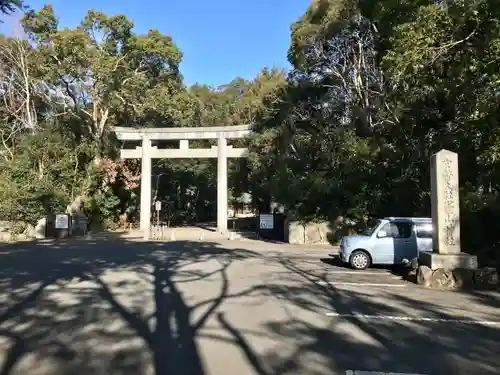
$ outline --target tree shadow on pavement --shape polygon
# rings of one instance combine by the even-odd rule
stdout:
[[[447,311],[446,301],[440,305],[419,297],[419,288],[411,289],[411,296],[386,290],[375,293],[371,290],[353,290],[339,289],[327,282],[327,272],[323,274],[305,270],[284,258],[278,261],[290,271],[288,279],[282,277],[277,283],[267,285],[265,292],[269,298],[278,299],[293,312],[287,318],[266,321],[263,332],[273,335],[271,339],[282,344],[257,356],[256,349],[228,320],[220,316],[221,324],[231,333],[249,362],[253,363],[259,375],[310,374],[345,374],[346,370],[377,371],[381,373],[462,374],[495,374],[500,367],[498,344],[500,337],[500,318],[497,311],[491,315],[483,313],[482,320],[495,319],[498,324],[486,325],[459,322],[455,311]],[[284,344],[295,342],[292,350]],[[311,317],[323,315],[319,322]]]
[[[485,304],[473,309],[467,303],[481,304],[480,299],[462,295],[456,300],[449,294],[432,293],[415,287],[376,290],[340,288],[328,282],[328,269],[313,268],[310,257],[293,254],[225,248],[218,243],[181,241],[163,242],[140,242],[109,237],[88,241],[65,241],[11,245],[0,249],[0,330],[0,375],[103,374],[206,375],[211,374],[306,375],[345,374],[347,370],[434,374],[498,374],[500,325],[488,326],[451,322],[465,315],[468,306],[478,320],[500,320],[493,304]]]
[[[227,298],[236,297],[229,294],[230,282],[226,273],[233,262],[254,258],[259,255],[247,250],[221,248],[214,243],[184,242],[155,243],[126,241],[113,238],[95,242],[61,241],[54,243],[37,243],[10,245],[3,248],[0,255],[0,296],[5,302],[0,311],[0,352],[0,375],[15,374],[152,374],[161,375],[186,374],[201,375],[206,373],[197,346],[197,336],[210,317]],[[207,290],[207,298],[189,303],[179,288],[183,284],[195,284],[214,285]]]

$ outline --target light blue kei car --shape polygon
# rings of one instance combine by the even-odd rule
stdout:
[[[360,270],[365,269],[373,265],[388,265],[401,264],[405,259],[408,260],[418,257],[420,251],[433,251],[433,242],[432,237],[433,233],[432,218],[426,218],[394,217],[388,217],[378,220],[358,235],[346,236],[341,239],[340,248],[340,259],[344,262],[350,264],[352,268]]]

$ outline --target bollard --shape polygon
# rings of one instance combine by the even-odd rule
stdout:
[[[174,228],[171,232],[170,240],[173,241],[175,241],[175,232]]]
[[[204,235],[203,230],[200,230],[199,239],[201,241],[205,240],[204,239]]]

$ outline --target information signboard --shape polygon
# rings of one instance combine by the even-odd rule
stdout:
[[[55,228],[58,229],[68,229],[69,227],[69,215],[67,214],[57,214],[55,218]]]
[[[259,217],[259,228],[262,229],[274,229],[274,215],[272,214],[260,214]]]

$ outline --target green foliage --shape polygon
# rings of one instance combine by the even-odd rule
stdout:
[[[110,190],[107,190],[93,195],[88,204],[88,208],[90,209],[92,220],[92,226],[103,229],[115,229],[116,215],[121,206],[120,198]]]
[[[38,132],[20,137],[15,149],[14,158],[10,160],[0,159],[1,176],[0,181],[0,212],[3,220],[21,221],[35,224],[42,217],[51,211],[64,212],[71,199],[78,194],[84,182],[79,176],[80,170],[77,164],[86,157],[86,144],[74,145],[69,138],[49,129],[45,129]]]
[[[459,153],[464,247],[478,248],[497,245],[500,240],[497,196],[500,185],[498,121],[500,110],[498,99],[498,69],[500,37],[500,13],[494,1],[449,1],[447,9],[433,1],[313,0],[308,10],[292,27],[292,40],[288,57],[293,66],[287,81],[270,101],[264,98],[265,108],[257,117],[257,133],[252,136],[248,164],[250,184],[285,206],[290,213],[302,220],[348,218],[361,222],[372,216],[430,216],[430,156],[443,147]]]
[[[255,79],[248,81],[238,77],[228,84],[214,89],[203,85],[194,85],[188,89],[186,93],[181,93],[183,99],[176,100],[183,106],[177,106],[159,96],[155,100],[157,108],[165,107],[165,111],[182,111],[185,119],[179,126],[217,126],[247,124],[254,123],[258,112],[266,110],[263,98],[273,93],[276,88],[285,83],[285,75],[282,70],[264,68]],[[216,214],[216,164],[214,160],[190,160],[170,161],[166,160],[156,164],[153,169],[153,185],[158,184],[154,191],[156,199],[161,200],[165,208],[163,214],[172,224],[215,220]],[[229,183],[231,200],[237,200],[241,194],[250,192],[261,195],[262,187],[255,184],[251,186],[248,177],[248,169],[244,160],[230,160],[229,165]],[[190,147],[209,147],[216,144],[212,141],[190,142]],[[233,147],[244,147],[247,142],[235,141]],[[157,126],[165,126],[162,120],[158,119]]]
[[[264,107],[263,97],[285,82],[285,73],[278,69],[265,69],[253,80],[236,79],[225,86],[214,88],[198,85],[188,88],[184,87],[179,70],[182,54],[171,37],[152,29],[143,35],[134,33],[133,24],[125,15],[109,15],[91,8],[78,27],[62,29],[51,5],[46,5],[40,9],[27,11],[21,22],[31,43],[21,43],[16,39],[2,39],[2,63],[11,68],[3,82],[8,82],[12,75],[18,77],[17,87],[24,87],[23,77],[29,78],[29,91],[11,89],[13,100],[10,106],[0,106],[2,145],[0,152],[5,159],[6,168],[0,172],[2,202],[8,209],[2,211],[10,218],[34,223],[49,210],[61,211],[77,196],[86,197],[98,225],[109,226],[125,213],[133,220],[137,218],[138,209],[140,162],[123,163],[115,161],[120,145],[110,134],[110,126],[170,127],[175,126],[214,126],[253,123],[257,112]],[[215,217],[216,181],[216,166],[213,161],[189,160],[185,161],[162,161],[154,165],[153,175],[162,183],[154,189],[155,198],[167,202],[169,219],[178,222],[211,220]],[[241,169],[239,163],[230,163],[236,196],[248,190],[240,177]],[[18,108],[28,97],[34,110],[19,116]],[[214,142],[192,142],[192,147],[210,147]],[[19,184],[24,190],[22,195],[15,194]]]
[[[14,77],[29,77],[28,84],[1,88],[11,96],[0,107],[0,212],[9,219],[33,223],[48,210],[62,210],[77,195],[89,196],[96,222],[108,227],[125,212],[132,217],[137,216],[139,163],[115,161],[120,145],[110,135],[110,126],[214,126],[253,124],[256,131],[246,140],[233,142],[234,147],[249,145],[249,159],[229,162],[231,197],[237,204],[242,193],[251,193],[255,207],[267,211],[271,202],[281,203],[289,214],[303,220],[335,220],[342,217],[361,223],[371,217],[390,215],[430,216],[429,158],[442,147],[459,153],[463,232],[466,245],[475,249],[498,245],[500,172],[500,139],[498,94],[500,50],[500,9],[495,0],[447,1],[447,8],[433,0],[313,0],[307,12],[293,25],[288,58],[293,67],[289,72],[265,68],[251,81],[239,77],[218,88],[199,84],[186,88],[179,70],[182,54],[171,37],[154,30],[138,35],[126,15],[109,15],[91,9],[78,27],[61,29],[51,6],[27,12],[22,21],[31,43],[5,38],[0,40],[3,83]],[[153,196],[163,202],[165,216],[173,223],[210,220],[215,217],[216,163],[204,160],[157,161],[153,167]],[[210,147],[214,142],[197,141],[191,147]]]
[[[152,29],[145,34],[137,34],[132,31],[133,23],[124,15],[109,16],[100,11],[90,9],[78,27],[60,29],[52,6],[46,5],[40,9],[27,11],[21,22],[31,43],[24,43],[14,38],[3,38],[0,42],[2,65],[10,68],[1,72],[2,92],[4,97],[0,106],[0,153],[1,159],[0,180],[0,214],[12,220],[34,223],[50,210],[63,211],[78,196],[83,196],[97,208],[95,214],[100,222],[113,222],[126,208],[134,205],[137,198],[137,186],[138,168],[111,162],[117,155],[117,144],[111,135],[110,127],[118,125],[167,126],[185,126],[195,118],[197,101],[183,88],[179,68],[182,55],[172,38]],[[29,105],[32,111],[22,110]]]

